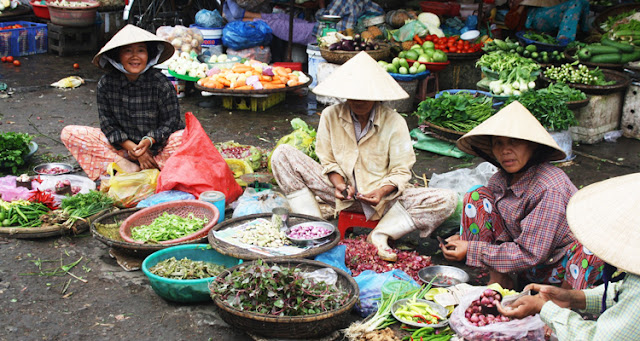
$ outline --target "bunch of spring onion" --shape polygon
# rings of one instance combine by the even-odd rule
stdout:
[[[414,299],[423,299],[432,286],[433,281],[439,276],[435,276],[428,284],[407,292],[406,293],[402,293],[398,290],[387,296],[382,295],[376,313],[364,320],[353,322],[350,326],[343,330],[345,336],[352,341],[358,340],[366,333],[379,329],[383,329],[397,322],[392,314],[392,309],[393,303],[401,299],[409,298]]]

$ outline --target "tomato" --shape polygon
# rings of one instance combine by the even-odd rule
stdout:
[[[451,46],[449,49],[450,52],[452,53],[456,53],[458,52],[458,48],[455,46]]]
[[[14,60],[13,56],[7,56],[6,58],[6,62],[12,63]]]
[[[14,60],[13,63],[14,66],[20,66],[21,64],[22,63],[18,60]]]
[[[74,63],[73,66],[74,69],[79,69],[80,67],[78,63]]]
[[[2,56],[0,59],[4,64],[6,61],[6,56]]]

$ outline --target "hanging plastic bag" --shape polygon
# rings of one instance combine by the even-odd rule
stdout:
[[[182,200],[193,200],[197,198],[193,195],[182,191],[170,190],[169,191],[165,191],[152,195],[145,199],[139,202],[136,207],[150,207],[161,203]]]
[[[473,325],[465,318],[465,312],[474,300],[478,299],[486,287],[482,287],[468,292],[460,299],[460,303],[454,310],[448,323],[455,332],[466,340],[489,340],[512,341],[528,341],[545,340],[544,335],[544,322],[540,319],[539,315],[531,316],[521,319],[515,319],[508,322],[495,323],[479,327]]]
[[[255,46],[249,48],[237,50],[230,48],[226,50],[227,55],[238,56],[245,59],[250,59],[258,61],[269,64],[271,60],[272,55],[269,46]]]
[[[157,192],[172,190],[177,190],[189,193],[197,197],[204,191],[218,191],[224,193],[226,202],[230,203],[236,200],[241,194],[242,190],[235,180],[233,173],[208,136],[197,119],[190,111],[185,114],[186,127],[181,145],[175,153],[168,159],[159,176]]]
[[[333,248],[327,251],[316,256],[314,260],[322,262],[340,269],[346,272],[350,275],[353,273],[345,266],[346,249],[346,245],[338,245]]]
[[[155,193],[158,176],[160,171],[156,169],[148,169],[137,172],[125,173],[116,163],[112,163],[108,166],[107,171],[111,176],[108,181],[103,181],[101,185],[101,191],[106,192],[108,196],[114,199],[116,206],[123,208],[135,207],[140,201]]]
[[[390,280],[401,280],[410,282],[417,287],[419,285],[407,274],[401,270],[395,269],[384,273],[377,273],[372,270],[363,271],[361,274],[354,278],[359,287],[360,293],[359,299],[354,308],[362,317],[366,317],[377,310],[378,303],[382,295],[381,289],[386,282]]]
[[[244,192],[243,195],[238,198],[237,203],[235,203],[232,218],[235,218],[253,214],[266,213],[272,213],[273,208],[280,207],[290,208],[290,207],[285,196],[278,192],[270,190],[266,190],[258,192],[253,188],[247,187]]]
[[[255,20],[253,21],[236,21],[228,23],[224,28],[222,37],[223,45],[235,50],[240,50],[256,46],[269,45],[272,39],[272,30],[267,24],[267,23],[261,20]]]
[[[205,9],[201,9],[196,13],[195,17],[195,21],[196,25],[207,28],[222,27],[224,26],[224,20],[217,9],[212,11]]]

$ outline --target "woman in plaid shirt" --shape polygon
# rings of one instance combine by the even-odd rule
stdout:
[[[100,123],[100,128],[81,126],[66,126],[61,133],[61,140],[76,159],[89,178],[95,180],[105,173],[108,165],[114,161],[126,172],[134,172],[143,169],[161,169],[167,159],[181,144],[184,125],[181,118],[175,88],[167,78],[158,70],[151,67],[170,58],[174,52],[173,45],[151,33],[132,25],[127,25],[110,40],[92,60],[95,65],[109,71],[99,80],[97,88],[97,100]]]
[[[566,155],[549,134],[526,108],[516,101],[506,107],[458,140],[457,146],[465,152],[483,157],[500,168],[485,187],[474,188],[465,195],[460,235],[447,238],[447,245],[441,246],[446,259],[460,261],[466,259],[466,264],[473,267],[484,267],[489,269],[490,283],[496,282],[507,288],[514,288],[511,274],[516,274],[523,282],[539,282],[566,286],[581,289],[591,285],[600,278],[603,263],[588,250],[579,244],[569,230],[565,210],[569,200],[577,190],[568,177],[562,170],[552,165],[547,161],[564,159]]]

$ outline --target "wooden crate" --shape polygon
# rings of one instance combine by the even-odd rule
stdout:
[[[573,110],[579,123],[578,126],[570,127],[571,134],[574,141],[578,143],[593,144],[602,141],[606,132],[618,129],[621,115],[624,92],[617,92],[605,95],[591,95],[589,104],[581,108]]]

